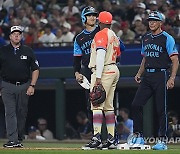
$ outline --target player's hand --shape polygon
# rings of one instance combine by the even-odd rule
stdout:
[[[134,78],[137,83],[140,83],[141,81],[140,76],[141,75],[137,74],[136,75]]]
[[[169,80],[168,80],[166,85],[167,89],[172,89],[174,86],[174,82],[175,78],[170,77]]]
[[[75,75],[76,79],[78,82],[82,82],[83,78],[83,75],[78,72],[76,72]]]
[[[30,86],[29,87],[27,90],[26,94],[29,96],[30,96],[34,95],[34,91],[35,91],[34,87]]]

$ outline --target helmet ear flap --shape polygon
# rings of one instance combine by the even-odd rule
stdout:
[[[85,23],[86,22],[86,18],[83,14],[81,18],[82,19],[82,23]]]
[[[84,23],[86,22],[86,18],[84,14],[86,9],[87,8],[84,8],[81,14],[81,19],[83,24]]]

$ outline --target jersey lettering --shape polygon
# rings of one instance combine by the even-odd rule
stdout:
[[[174,49],[175,43],[174,39],[167,33],[164,31],[157,35],[152,35],[151,33],[147,33],[143,38],[142,43],[142,48],[141,52],[143,56],[144,55],[146,60],[145,63],[145,68],[169,68],[171,65],[171,60],[169,56],[173,54],[178,54],[176,50]]]
[[[85,54],[90,54],[91,50],[90,49],[86,49],[84,50]]]
[[[78,56],[81,55],[82,57],[82,65],[87,66],[88,66],[90,57],[91,49],[91,44],[94,37],[96,33],[100,30],[99,26],[96,26],[94,30],[90,32],[86,31],[87,30],[84,30],[79,34],[76,36],[74,44],[74,56]]]
[[[157,51],[162,52],[162,47],[158,46],[160,45],[152,44],[148,44],[144,46],[144,50],[148,50],[151,49]]]
[[[91,46],[92,40],[90,40],[86,42],[81,45],[81,49],[84,50],[88,47],[89,48]],[[90,54],[88,53],[90,52],[86,53],[84,54]]]
[[[146,51],[148,52],[145,52],[145,56],[148,57],[152,57],[159,58],[159,52],[150,51]]]

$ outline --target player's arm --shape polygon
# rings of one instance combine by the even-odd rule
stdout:
[[[141,54],[143,57],[143,59],[142,59],[140,67],[135,77],[135,81],[138,83],[142,82],[141,81],[141,79],[140,78],[143,73],[145,69],[145,54],[143,44],[143,40],[142,42]]]
[[[120,43],[120,50],[121,52],[125,51],[125,46],[123,42],[119,39]]]
[[[96,50],[97,54],[96,59],[96,83],[94,84],[101,84],[101,78],[104,67],[104,64],[106,52],[108,39],[107,34],[101,31],[102,32],[99,32],[96,34],[94,39],[96,44]]]
[[[179,66],[178,53],[175,43],[175,41],[173,37],[169,36],[170,37],[167,37],[166,45],[166,49],[172,62],[172,68],[170,77],[168,81],[167,82],[167,89],[172,89],[174,87],[174,83],[177,72]]]
[[[80,73],[81,65],[81,60],[82,56],[74,56],[74,66],[73,64],[74,69],[74,73],[77,81],[80,82],[82,79],[82,74]]]
[[[75,38],[74,45],[74,62],[73,66],[74,68],[74,72],[76,79],[78,82],[82,81],[83,78],[81,73],[80,72],[81,66],[82,52],[82,51],[77,42]]]
[[[96,65],[96,84],[102,83],[101,82],[101,78],[104,66],[104,63],[106,51],[103,49],[99,49],[97,50]]]
[[[177,72],[179,65],[178,55],[174,55],[170,57],[170,58],[172,62],[172,69],[170,77],[168,81],[167,82],[167,89],[172,89],[174,87],[174,83]]]
[[[140,78],[143,73],[145,69],[144,65],[145,63],[145,57],[143,57],[140,67],[135,77],[135,81],[138,83],[142,82],[141,81]]]
[[[175,79],[179,65],[178,55],[173,55],[175,56],[171,56],[170,58],[172,62],[172,69],[170,78]]]
[[[124,43],[119,39],[121,38],[118,38],[120,43],[120,53],[125,51],[125,47]],[[117,56],[116,60],[116,64],[119,65],[120,65],[120,56],[121,55]]]

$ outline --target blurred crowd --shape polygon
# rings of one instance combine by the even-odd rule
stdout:
[[[169,136],[167,137],[174,137],[172,138],[180,137],[180,124],[179,117],[178,113],[177,113],[173,111],[169,111],[168,114],[168,123],[169,121],[168,130],[168,134]]]
[[[9,27],[13,25],[21,25],[24,29],[24,43],[29,45],[36,44],[43,46],[56,46],[54,47],[72,45],[74,38],[78,33],[82,31],[83,27],[81,20],[81,13],[82,9],[86,6],[92,6],[97,9],[98,12],[105,10],[111,12],[113,16],[114,22],[113,20],[112,28],[125,44],[134,43],[141,43],[141,38],[148,30],[146,18],[151,11],[158,10],[163,14],[164,20],[163,30],[167,31],[170,34],[179,42],[180,34],[180,0],[112,0],[46,0],[0,0],[0,45],[3,45],[7,43],[9,36]]]
[[[78,128],[76,129],[68,122],[66,123],[65,130],[66,130],[65,134],[65,138],[68,139],[91,139],[92,135],[93,137],[93,132],[92,125],[88,119],[88,118],[85,112],[81,111],[77,113],[76,118],[78,124]],[[130,111],[126,108],[120,108],[118,114],[116,118],[116,134],[120,141],[121,140],[125,141],[127,140],[129,135],[133,133],[133,121],[130,117]],[[180,137],[180,127],[179,114],[174,111],[169,111],[168,114],[168,137],[169,139],[172,138]]]
[[[40,141],[47,140],[52,140],[54,139],[53,134],[47,127],[48,127],[48,125],[47,120],[43,118],[39,118],[37,121],[37,127],[35,126],[30,126],[28,129],[28,133],[25,137],[25,139],[36,140],[42,140]]]
[[[67,139],[79,139],[88,140],[92,138],[93,134],[92,124],[89,120],[85,112],[81,111],[79,111],[76,116],[76,122],[77,126],[76,127],[69,122],[67,120],[65,127],[65,131],[64,138]],[[53,133],[48,127],[48,122],[46,119],[42,118],[38,118],[37,120],[37,124],[31,125],[27,130],[27,135],[25,135],[25,139],[32,140],[37,140],[42,141],[49,140],[53,140],[55,139]],[[116,127],[116,134],[119,139],[123,141],[127,140],[128,136],[133,132],[133,121],[130,117],[130,113],[128,109],[126,108],[120,108],[118,113]],[[179,114],[174,111],[169,111],[168,114],[168,135],[169,139],[172,138],[180,137],[180,127]],[[2,105],[2,101],[0,98],[0,139],[2,138],[6,138],[5,124],[4,117],[4,108]]]

